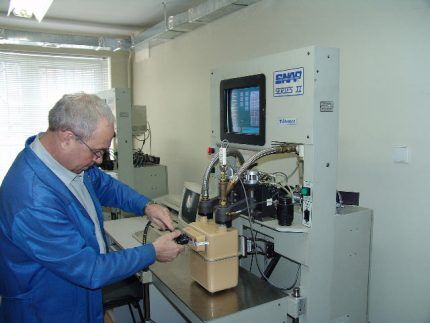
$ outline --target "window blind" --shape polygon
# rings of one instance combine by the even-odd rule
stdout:
[[[55,55],[0,51],[0,184],[18,152],[23,149],[25,140],[30,136],[46,130],[48,126],[48,112],[53,106],[64,94],[80,92],[96,93],[110,88],[110,65],[109,58]]]

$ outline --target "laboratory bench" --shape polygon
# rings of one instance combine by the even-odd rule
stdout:
[[[152,284],[163,296],[180,314],[188,322],[231,322],[235,321],[258,322],[268,321],[275,322],[269,318],[283,318],[280,322],[287,321],[287,295],[244,269],[240,267],[238,285],[234,288],[211,294],[198,284],[192,280],[189,268],[189,253],[192,251],[187,248],[173,262],[165,263],[156,262],[149,267],[152,278]],[[116,220],[106,221],[104,225],[106,233],[111,243],[111,249],[115,250],[135,247],[141,244],[139,240],[147,222],[146,217],[133,217]],[[148,241],[152,241],[163,232],[151,228],[148,233]]]

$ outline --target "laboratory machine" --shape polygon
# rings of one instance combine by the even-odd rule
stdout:
[[[215,152],[203,176],[197,217],[182,230],[189,238],[190,255],[189,264],[192,279],[208,292],[215,295],[236,288],[240,273],[244,270],[260,278],[266,284],[282,292],[285,296],[282,301],[259,306],[258,315],[253,308],[244,318],[252,317],[258,323],[264,318],[271,322],[284,322],[288,320],[296,322],[367,322],[367,298],[372,211],[364,208],[336,204],[336,185],[338,142],[339,97],[339,49],[312,46],[215,68],[211,74],[211,143]],[[210,182],[215,180],[219,191],[216,197],[209,197]]]

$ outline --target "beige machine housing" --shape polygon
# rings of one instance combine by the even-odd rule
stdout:
[[[189,224],[183,231],[192,238],[194,244],[191,245],[190,264],[190,270],[192,279],[194,280],[211,293],[223,290],[237,286],[238,280],[238,232],[236,228],[229,228],[216,224],[213,220],[209,220],[205,217],[199,217],[196,222]]]

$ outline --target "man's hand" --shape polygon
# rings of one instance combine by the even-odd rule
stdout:
[[[184,246],[177,244],[173,239],[179,236],[182,233],[176,229],[174,232],[168,233],[163,235],[155,240],[153,243],[156,253],[156,257],[157,261],[162,262],[168,262],[174,260],[180,252],[184,250]]]
[[[149,220],[159,227],[162,231],[167,229],[170,231],[174,231],[174,227],[171,219],[169,210],[167,208],[157,204],[151,204],[146,206],[144,210]]]

